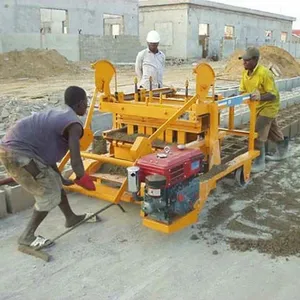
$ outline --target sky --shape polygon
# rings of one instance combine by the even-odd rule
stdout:
[[[293,29],[300,29],[300,0],[297,4],[297,0],[280,0],[282,1],[274,0],[220,0],[214,0],[212,1],[224,3],[231,5],[250,8],[259,10],[266,11],[273,13],[281,14],[297,18],[297,20],[293,24]]]

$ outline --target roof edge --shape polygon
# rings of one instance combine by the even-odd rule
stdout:
[[[237,12],[245,13],[253,15],[278,19],[289,21],[296,21],[296,18],[294,17],[273,13],[247,8],[236,6],[224,4],[222,3],[203,0],[158,0],[160,1],[154,0],[150,0],[146,1],[139,1],[139,8],[150,7],[154,7],[178,5],[190,5],[202,7],[206,7],[213,8],[230,11]]]

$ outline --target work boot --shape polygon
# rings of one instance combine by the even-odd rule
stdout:
[[[289,155],[288,151],[289,143],[289,139],[288,137],[284,137],[284,140],[280,141],[276,143],[276,152],[272,155],[266,155],[266,160],[269,161],[280,161],[286,159]]]
[[[258,173],[262,171],[264,171],[265,167],[265,145],[263,142],[262,145],[258,147],[255,148],[260,151],[260,155],[255,159],[252,165],[251,172],[252,173]]]

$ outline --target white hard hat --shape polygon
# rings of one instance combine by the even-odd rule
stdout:
[[[149,32],[147,36],[147,39],[146,39],[148,43],[159,43],[160,41],[160,36],[157,31],[153,30]]]

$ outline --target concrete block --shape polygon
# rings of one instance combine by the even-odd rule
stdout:
[[[293,121],[290,125],[290,138],[294,137],[298,134],[299,124],[299,120],[297,120]]]
[[[294,104],[296,104],[300,103],[300,94],[296,95],[292,97],[294,101]]]
[[[295,77],[294,79],[293,77],[292,87],[293,89],[299,87],[300,85],[300,77]]]
[[[290,137],[290,125],[283,125],[282,129],[281,127],[284,136],[289,137]]]
[[[231,90],[233,94],[239,95],[240,91],[239,93],[239,88],[235,88]]]
[[[224,96],[225,90],[221,89],[216,89],[215,92],[216,94],[220,94],[220,95]]]
[[[286,91],[291,91],[293,88],[293,84],[295,84],[295,78],[290,78],[292,79],[287,79],[286,82]]]
[[[236,116],[235,115],[234,126],[237,127],[243,124],[243,119],[241,114],[240,114]]]
[[[227,118],[225,119],[221,119],[220,123],[220,127],[227,128],[228,126],[228,119]]]
[[[250,115],[249,111],[245,111],[247,112],[243,112],[242,115],[242,119],[241,124],[247,124],[250,120]]]
[[[226,91],[225,90],[223,94],[225,98],[227,98],[231,96],[232,94],[233,96],[233,92],[232,92],[229,90]]]
[[[291,78],[289,81],[291,82],[292,89],[296,88],[297,86],[298,78],[297,77],[293,77],[295,78]]]
[[[285,109],[287,107],[288,103],[287,99],[282,99],[280,103],[281,109]]]
[[[25,190],[19,185],[14,185],[16,186],[8,186],[4,187],[5,193],[6,193],[6,197],[7,211],[10,213],[14,213],[22,211],[27,209],[33,206],[35,202],[35,200],[33,196]]]
[[[7,211],[6,196],[4,191],[0,191],[0,218],[5,217],[7,215]]]
[[[221,94],[225,97],[226,98],[227,98],[233,95],[237,95],[238,92],[237,89],[227,89],[225,90],[220,90],[216,93]]]
[[[295,104],[295,100],[294,97],[291,97],[287,99],[287,107],[290,107],[294,105]]]
[[[277,80],[276,83],[277,87],[279,91],[285,91],[286,89],[286,80]]]

